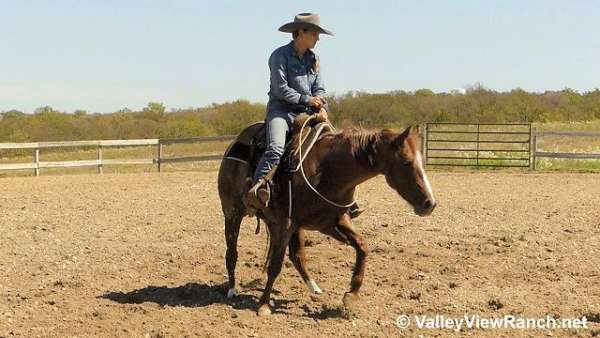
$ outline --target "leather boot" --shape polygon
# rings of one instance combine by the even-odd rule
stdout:
[[[256,209],[263,209],[267,207],[270,199],[270,193],[269,188],[264,179],[259,179],[253,187],[247,192],[246,197],[246,201],[249,207]]]

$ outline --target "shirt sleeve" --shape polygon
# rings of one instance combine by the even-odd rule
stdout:
[[[308,95],[303,95],[288,85],[287,76],[287,63],[284,55],[280,53],[273,53],[269,59],[270,77],[270,83],[273,94],[278,98],[293,104],[302,104],[307,107],[312,97]]]

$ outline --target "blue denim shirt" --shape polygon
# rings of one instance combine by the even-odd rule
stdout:
[[[305,112],[309,113],[312,111],[309,104],[313,96],[325,96],[326,92],[320,70],[317,74],[313,69],[313,63],[319,57],[311,50],[307,50],[301,59],[294,48],[294,40],[289,43],[276,49],[271,55],[269,59],[270,77],[270,82],[269,101],[267,105],[267,110],[271,111],[292,112],[296,113]],[[324,108],[328,110],[327,103]]]

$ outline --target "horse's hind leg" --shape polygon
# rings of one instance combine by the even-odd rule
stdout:
[[[313,281],[307,271],[306,264],[306,257],[304,247],[304,232],[302,229],[298,229],[298,231],[292,234],[289,245],[289,257],[292,262],[294,266],[301,276],[303,280],[307,285],[311,293],[319,294],[323,293],[323,292],[314,280]]]
[[[240,226],[243,216],[239,210],[233,210],[235,211],[225,214],[225,235],[227,248],[226,253],[226,266],[228,273],[229,281],[227,297],[230,298],[236,295],[236,291],[235,270],[238,256],[237,251],[237,244]]]
[[[271,311],[269,307],[270,300],[270,296],[274,283],[282,268],[283,261],[285,257],[285,253],[294,230],[290,228],[289,224],[283,229],[269,224],[271,235],[271,243],[273,246],[271,249],[270,257],[267,270],[268,278],[264,291],[259,301],[258,315],[270,315]]]

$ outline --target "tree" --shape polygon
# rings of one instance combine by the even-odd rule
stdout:
[[[149,102],[147,106],[143,110],[141,114],[142,117],[151,120],[158,122],[164,115],[166,109],[163,103],[155,102]]]
[[[12,109],[14,110],[10,110],[3,113],[1,115],[3,119],[16,119],[24,116],[25,114],[22,112],[18,110]]]
[[[87,115],[87,111],[83,110],[75,110],[73,114],[76,118],[80,118],[85,116]]]

